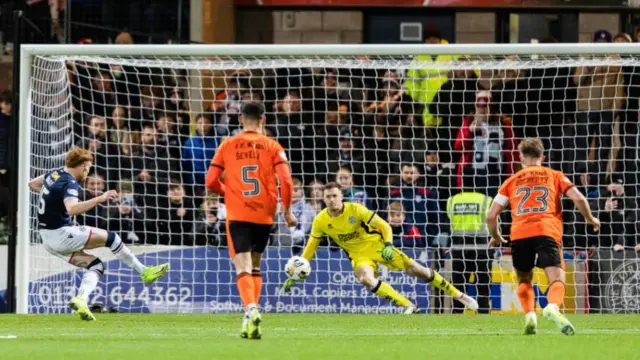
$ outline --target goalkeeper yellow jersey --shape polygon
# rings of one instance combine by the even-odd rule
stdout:
[[[349,254],[359,253],[368,251],[374,248],[378,248],[385,243],[381,233],[373,229],[370,225],[375,215],[375,213],[364,206],[356,203],[345,202],[343,210],[340,215],[333,217],[329,215],[327,208],[323,210],[314,218],[310,235],[319,240],[323,235],[327,235]]]

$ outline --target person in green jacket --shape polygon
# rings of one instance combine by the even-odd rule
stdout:
[[[429,110],[429,106],[443,84],[447,82],[449,69],[438,68],[437,62],[449,62],[457,59],[459,55],[439,55],[435,56],[429,55],[419,55],[414,58],[414,63],[419,65],[419,68],[413,68],[408,71],[405,83],[407,93],[412,97],[415,102],[423,105],[422,119],[425,126],[436,126],[441,124],[442,120],[437,114],[431,114]],[[441,35],[437,29],[433,27],[428,27],[423,35],[426,44],[448,44],[447,40],[443,39]]]

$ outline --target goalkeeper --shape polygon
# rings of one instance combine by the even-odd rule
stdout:
[[[382,264],[391,270],[402,270],[411,275],[422,279],[447,293],[470,309],[477,310],[478,306],[476,301],[454,287],[433,269],[423,267],[401,251],[392,246],[392,230],[389,224],[370,210],[360,204],[344,202],[341,186],[336,183],[329,183],[324,186],[323,195],[326,206],[313,220],[310,236],[302,256],[310,261],[318,246],[322,236],[327,235],[337,243],[350,257],[357,280],[375,294],[405,308],[404,314],[411,314],[418,311],[417,306],[386,283],[377,279],[378,264]],[[290,278],[284,283],[284,291],[288,293],[297,280]]]

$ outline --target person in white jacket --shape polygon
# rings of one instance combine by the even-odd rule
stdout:
[[[293,178],[293,182],[294,190],[291,210],[298,220],[297,226],[289,228],[286,224],[281,212],[278,213],[276,222],[278,226],[278,231],[276,235],[276,243],[282,246],[303,245],[305,240],[311,229],[311,225],[316,213],[314,209],[306,200],[304,193],[304,187],[302,181],[298,178]]]

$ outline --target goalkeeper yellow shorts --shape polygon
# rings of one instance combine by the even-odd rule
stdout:
[[[414,261],[402,251],[394,248],[395,254],[390,261],[385,261],[377,250],[382,250],[383,246],[378,249],[374,248],[366,251],[349,253],[353,269],[355,270],[361,267],[366,266],[372,267],[375,273],[378,274],[378,264],[384,265],[386,267],[391,270],[400,270],[405,271]]]

